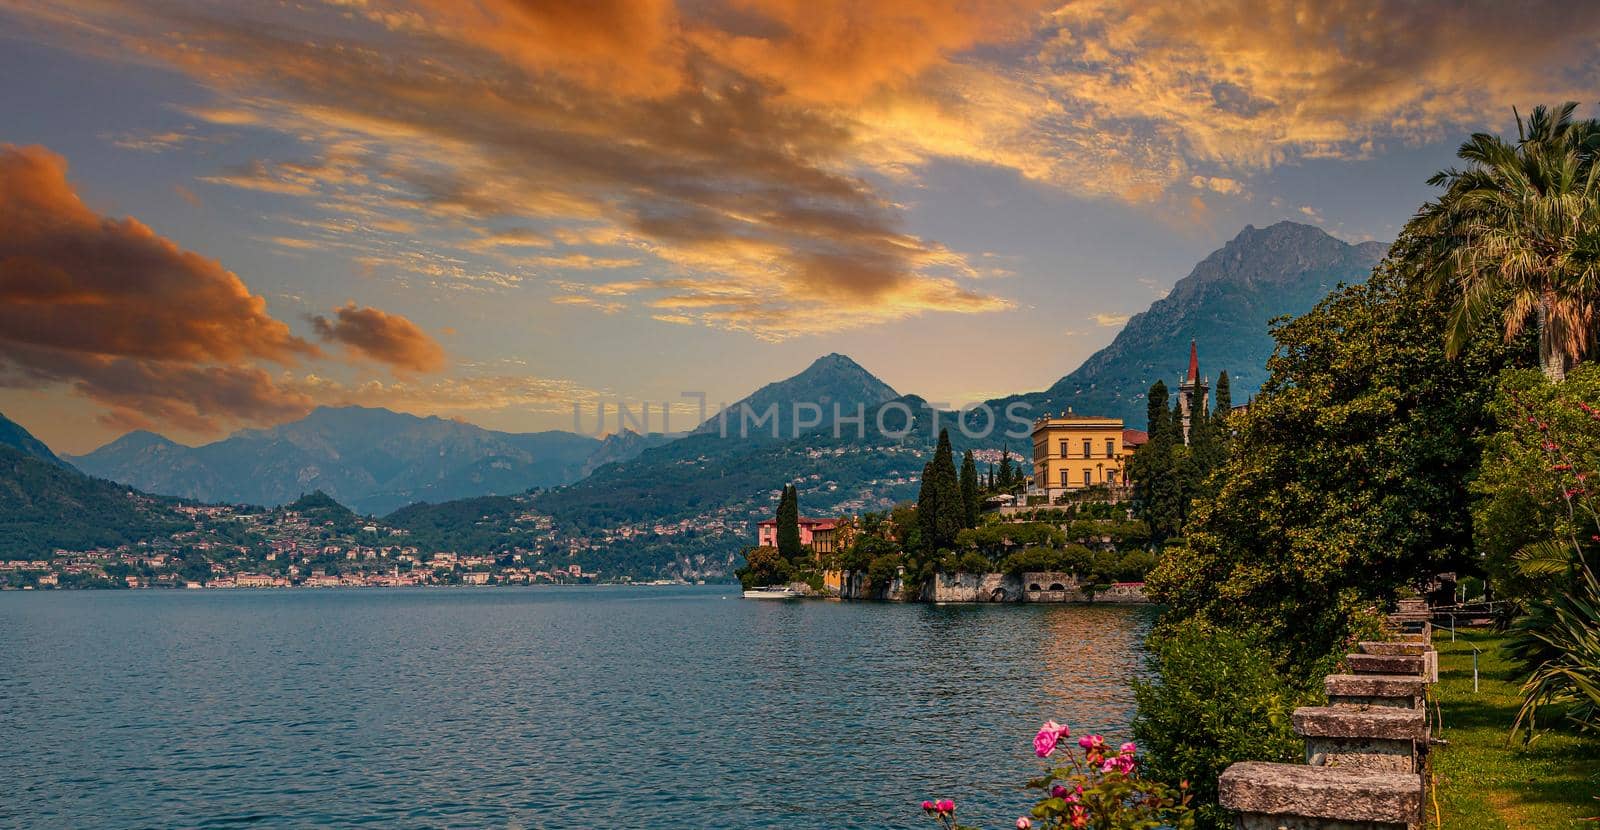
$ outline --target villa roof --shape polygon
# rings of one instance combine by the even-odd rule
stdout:
[[[1149,434],[1145,431],[1130,429],[1122,430],[1124,446],[1132,446],[1136,447],[1147,443],[1149,439]]]
[[[834,529],[839,523],[839,518],[816,518],[800,517],[797,525],[808,527],[814,531]],[[776,518],[772,519],[765,519],[758,522],[758,526],[776,526]]]

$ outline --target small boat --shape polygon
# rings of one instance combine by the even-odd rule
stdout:
[[[743,591],[742,598],[757,599],[790,599],[802,597],[802,593],[784,585],[765,586]]]

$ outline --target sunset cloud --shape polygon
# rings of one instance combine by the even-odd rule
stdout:
[[[1584,96],[1600,78],[1593,45],[1600,7],[1343,0],[1311,6],[1279,0],[1222,0],[1193,7],[1091,0],[1044,4],[1030,0],[767,0],[552,2],[521,0],[372,0],[218,8],[141,0],[63,0],[46,10],[0,1],[75,48],[178,69],[215,94],[214,103],[182,108],[206,130],[270,132],[293,140],[296,155],[222,164],[200,178],[207,183],[295,198],[333,218],[361,217],[358,229],[335,238],[266,233],[260,238],[300,239],[300,250],[343,250],[370,275],[459,290],[504,291],[545,279],[588,283],[562,297],[600,296],[604,270],[637,269],[644,286],[606,301],[646,315],[665,308],[692,321],[777,339],[856,328],[933,313],[984,314],[1016,307],[968,254],[912,232],[887,186],[913,184],[937,163],[993,168],[1078,197],[1116,202],[1204,225],[1220,203],[1249,203],[1261,172],[1304,159],[1369,156],[1385,144],[1420,142],[1506,113],[1509,104]],[[385,229],[428,228],[408,251],[380,239]],[[157,144],[186,131],[152,134]]]
[[[315,333],[326,342],[341,344],[357,355],[405,371],[426,373],[441,370],[446,364],[444,351],[437,341],[404,316],[388,313],[372,307],[359,307],[353,302],[334,310],[332,319],[319,315],[311,319]]]
[[[41,147],[0,146],[0,385],[29,388],[64,382],[110,409],[109,418],[121,424],[150,424],[159,420],[199,429],[217,420],[270,421],[306,410],[309,399],[276,388],[267,374],[249,364],[258,359],[289,365],[321,352],[266,312],[266,303],[217,262],[183,250],[134,219],[103,217],[85,206],[66,179],[66,161]]]
[[[305,390],[284,385],[260,364],[290,367],[327,355],[267,312],[266,302],[218,262],[178,247],[135,219],[102,216],[85,205],[67,179],[67,161],[43,148],[0,145],[0,387],[34,389],[62,385],[106,408],[101,420],[121,428],[170,427],[203,434],[236,423],[269,424],[304,415],[315,402]],[[319,334],[366,357],[406,371],[433,371],[444,364],[440,346],[404,317],[350,304],[315,324]]]
[[[228,129],[250,120],[324,148],[319,157],[234,164],[203,177],[206,182],[401,215],[421,210],[446,227],[519,226],[521,237],[491,234],[449,243],[435,238],[423,261],[446,245],[492,254],[512,266],[498,283],[507,287],[531,275],[644,266],[685,284],[676,290],[734,301],[696,316],[703,321],[774,338],[851,328],[931,312],[977,313],[1010,308],[1010,302],[962,282],[980,275],[960,253],[905,231],[898,210],[862,179],[852,110],[875,96],[897,93],[959,49],[1028,33],[1036,13],[1011,3],[839,4],[819,17],[808,3],[731,2],[688,18],[671,3],[368,3],[273,16],[270,26],[220,18],[204,7],[176,14],[166,5],[132,3],[109,6],[83,0],[51,21],[100,36],[116,30],[130,58],[159,60],[188,72],[235,105],[188,110],[200,119],[215,111]],[[412,275],[394,250],[357,253],[354,261],[402,279]],[[347,11],[367,26],[315,22]],[[452,264],[428,274],[443,279],[475,269]],[[515,247],[531,244],[547,250],[518,258]],[[717,288],[739,282],[737,298]]]

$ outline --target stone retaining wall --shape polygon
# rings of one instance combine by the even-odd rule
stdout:
[[[1072,574],[1056,572],[1028,572],[1018,575],[995,573],[974,574],[958,572],[951,574],[940,573],[922,587],[919,596],[920,601],[943,603],[1006,603],[1021,602],[1044,603],[1148,603],[1141,583],[1117,583],[1102,591],[1093,592]],[[838,596],[843,599],[904,601],[903,580],[897,578],[888,586],[875,591],[868,589],[865,573],[847,572],[842,575]]]

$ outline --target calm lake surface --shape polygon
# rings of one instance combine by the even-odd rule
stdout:
[[[1028,801],[1019,785],[1038,768],[1030,752],[1033,729],[1047,717],[1124,740],[1133,705],[1128,679],[1143,670],[1139,645],[1154,613],[1148,609],[1104,606],[943,606],[741,600],[734,586],[695,587],[238,591],[38,592],[0,594],[0,827],[110,827],[333,826],[542,828],[931,828],[915,805],[933,795],[956,798],[963,819],[992,828],[1007,828]]]

